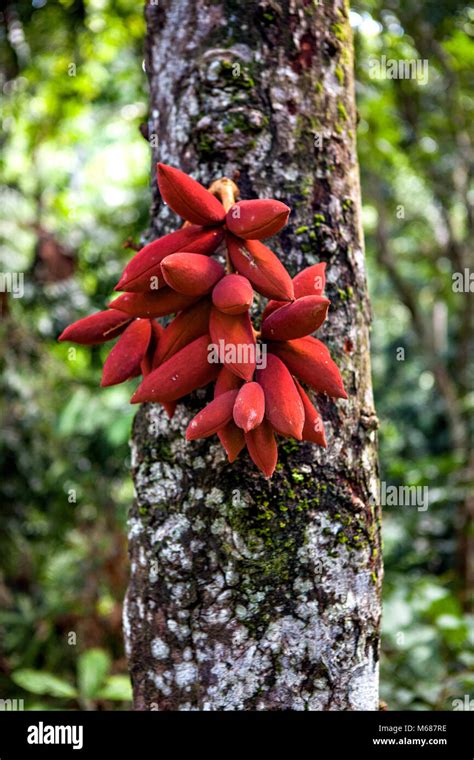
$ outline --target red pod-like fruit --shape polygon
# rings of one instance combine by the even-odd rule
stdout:
[[[276,310],[283,306],[288,304],[288,301],[278,301],[272,299],[268,301],[262,314],[262,323]]]
[[[192,419],[188,426],[186,433],[186,440],[193,440],[208,437],[214,434],[219,430],[225,427],[232,418],[232,413],[234,404],[238,391],[236,390],[230,390],[218,396],[212,401]]]
[[[298,274],[293,278],[294,294],[296,299],[306,296],[315,295],[321,296],[325,287],[325,275],[326,263],[318,263],[307,268]],[[264,320],[277,309],[286,304],[282,301],[270,300],[267,304],[262,315],[262,321]]]
[[[305,296],[281,307],[272,312],[262,323],[262,337],[269,340],[286,341],[303,337],[317,330],[326,318],[330,300],[322,296]]]
[[[248,313],[236,315],[224,314],[212,306],[209,324],[209,330],[216,355],[225,366],[244,380],[251,380],[255,369],[256,361],[256,345],[251,322]]]
[[[297,376],[300,380],[310,386],[318,393],[324,393],[335,398],[347,398],[340,373],[329,352],[325,345],[315,338],[310,336],[282,343],[275,342],[269,346],[269,350],[283,361],[292,373]]]
[[[161,402],[161,404],[165,410],[170,420],[173,417],[176,410],[177,405],[178,401],[173,401],[169,402]]]
[[[198,298],[179,293],[167,286],[154,293],[133,293],[125,292],[109,304],[109,308],[119,309],[127,313],[132,317],[155,318],[165,316],[180,311],[195,302]]]
[[[211,303],[209,299],[204,299],[180,312],[164,329],[161,336],[154,354],[153,361],[153,368],[157,367],[186,345],[201,336],[208,333],[209,329],[209,319],[211,308]]]
[[[137,403],[145,401],[155,401],[166,402],[178,400],[199,387],[203,387],[216,378],[220,366],[208,362],[208,348],[210,341],[210,335],[203,335],[186,346],[148,375],[143,381],[131,399],[131,403]]]
[[[229,462],[232,463],[245,446],[245,438],[242,430],[236,426],[233,419],[226,424],[226,426],[217,432],[219,439],[227,454]],[[225,367],[221,368],[214,387],[214,398],[230,390],[238,390],[242,384],[242,380],[236,375]]]
[[[145,377],[153,370],[153,359],[157,350],[161,337],[165,329],[155,319],[150,320],[151,328],[151,335],[148,347],[147,352],[141,363],[141,374]]]
[[[223,239],[224,231],[220,228],[206,228],[195,225],[190,225],[151,242],[135,254],[126,267],[119,282],[115,288],[116,291],[139,292],[152,292],[164,286],[165,282],[161,270],[161,263],[164,258],[174,253],[181,251],[191,250],[195,253],[206,255],[212,254]]]
[[[302,436],[303,440],[310,441],[326,448],[327,445],[325,435],[323,423],[321,416],[300,384],[296,379],[295,381],[296,386],[300,394],[303,403],[305,414],[305,419]]]
[[[263,473],[268,479],[272,476],[278,460],[278,449],[274,433],[271,425],[265,418],[259,427],[245,434],[245,440],[249,454],[253,462]]]
[[[84,345],[91,345],[103,343],[113,339],[123,332],[132,319],[132,317],[124,311],[113,309],[108,309],[83,318],[68,326],[61,334],[58,338],[58,341],[68,341]]]
[[[238,273],[246,277],[258,292],[269,298],[287,301],[292,300],[294,296],[293,284],[289,274],[273,252],[257,240],[250,240],[242,241],[232,235],[228,234],[226,239],[229,253],[232,263]]]
[[[164,333],[164,329],[162,325],[155,320],[151,320],[152,334],[147,354],[141,364],[141,372],[144,378],[154,369],[153,362],[155,356],[160,342]],[[170,420],[174,415],[177,405],[176,400],[171,402],[163,402],[162,405]]]
[[[290,211],[289,207],[278,201],[271,199],[260,199],[256,200],[245,200],[235,203],[228,211],[226,217],[226,226],[232,234],[245,239],[260,239],[272,236],[282,229],[287,222]]]
[[[325,275],[326,263],[322,262],[311,266],[303,270],[293,278],[294,291],[296,299],[306,296],[322,295],[325,287]]]
[[[265,410],[265,398],[263,390],[260,384],[256,382],[250,382],[244,384],[239,391],[234,405],[233,414],[233,418],[236,425],[247,433],[260,425],[263,419]]]
[[[103,312],[81,320],[68,327],[59,338],[85,344],[101,343],[119,336],[103,367],[102,385],[109,386],[143,374],[143,379],[131,402],[153,401],[161,403],[172,418],[178,400],[215,379],[214,398],[189,424],[185,437],[189,440],[217,434],[232,463],[246,444],[253,463],[269,478],[277,465],[276,433],[326,446],[321,416],[296,376],[321,393],[347,398],[340,374],[327,349],[320,341],[308,336],[322,324],[330,302],[323,295],[326,265],[321,263],[307,268],[292,280],[277,256],[259,241],[279,231],[288,219],[290,208],[275,200],[236,201],[229,210],[196,181],[174,168],[159,163],[157,169],[159,186],[164,201],[187,221],[183,228],[148,244],[134,256],[125,269],[116,289],[126,291]],[[261,333],[254,331],[249,314],[255,290],[270,299],[263,313]],[[223,266],[211,257],[225,237],[231,274],[226,275]],[[257,371],[257,339],[260,335],[268,351]],[[169,315],[176,315],[164,329],[155,319]]]
[[[214,398],[229,390],[237,390],[243,385],[243,380],[224,366],[220,370],[214,388]]]
[[[247,278],[237,274],[228,274],[219,281],[215,286],[212,292],[212,301],[215,307],[224,313],[229,314],[239,314],[248,311],[253,301],[253,289],[251,284]]]
[[[150,320],[146,319],[135,319],[129,324],[108,356],[103,368],[101,385],[104,387],[114,385],[125,381],[139,372],[141,363],[146,355],[152,332]]]
[[[245,437],[243,431],[235,425],[232,419],[226,426],[217,432],[217,434],[222,445],[226,452],[229,463],[233,463],[245,446]]]
[[[178,252],[167,257],[160,263],[164,279],[169,286],[180,293],[191,296],[201,296],[210,291],[214,286],[225,274],[225,269],[219,262],[205,255],[187,252]]]
[[[299,392],[289,371],[283,362],[276,356],[267,354],[267,368],[256,371],[256,380],[262,386],[265,396],[265,416],[277,432],[285,436],[291,436],[301,441],[304,422],[304,407]]]
[[[206,226],[223,223],[225,216],[224,206],[207,190],[198,182],[182,172],[172,167],[159,163],[157,167],[157,176],[159,189],[163,199],[171,209],[184,219],[194,224]]]

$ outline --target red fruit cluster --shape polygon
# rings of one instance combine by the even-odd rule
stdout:
[[[326,445],[322,419],[300,382],[318,392],[337,398],[347,398],[339,371],[325,346],[310,334],[319,328],[327,316],[329,300],[322,295],[325,283],[325,264],[312,265],[292,279],[280,261],[260,240],[278,232],[286,223],[290,209],[277,200],[255,200],[224,203],[193,179],[172,167],[158,164],[158,183],[163,200],[186,221],[182,228],[147,245],[134,256],[125,269],[116,289],[123,292],[106,310],[80,320],[65,329],[59,339],[89,345],[118,338],[103,367],[102,386],[110,386],[140,375],[144,378],[132,398],[132,403],[151,401],[162,403],[171,418],[179,399],[215,380],[214,399],[188,424],[187,441],[217,434],[232,463],[245,446],[257,467],[269,478],[274,471],[278,455],[275,434]],[[260,332],[255,330],[249,314],[255,291],[269,299],[263,314]],[[227,267],[212,257],[223,243],[226,247]],[[165,327],[156,320],[172,314],[176,315]]]

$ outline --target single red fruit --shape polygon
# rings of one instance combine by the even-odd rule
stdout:
[[[166,286],[155,293],[133,293],[125,292],[109,304],[109,308],[119,309],[127,313],[132,317],[153,318],[164,316],[180,311],[195,302],[197,298],[179,293],[173,290],[170,287]]]
[[[243,431],[235,425],[234,421],[230,421],[226,426],[217,432],[220,441],[227,454],[229,463],[231,463],[235,461],[239,454],[245,446],[245,439]]]
[[[244,380],[251,380],[255,369],[256,361],[256,345],[250,318],[248,313],[236,315],[224,314],[212,306],[209,324],[209,329],[216,356],[226,367]]]
[[[144,358],[141,363],[141,373],[144,379],[153,369],[153,359],[157,350],[159,342],[164,331],[164,328],[155,320],[151,320],[152,334],[146,356]],[[177,401],[171,402],[163,402],[162,405],[170,420],[173,417],[177,406]]]
[[[236,426],[232,419],[226,426],[217,432],[219,439],[227,454],[229,462],[232,463],[245,446],[245,438],[242,430]],[[217,378],[214,389],[214,396],[215,398],[229,390],[238,390],[242,384],[242,380],[236,375],[225,367],[222,367]]]
[[[253,289],[251,284],[247,278],[237,274],[228,274],[219,281],[215,286],[212,292],[212,302],[219,310],[227,314],[239,314],[248,311],[253,301]]]
[[[234,406],[233,413],[233,418],[236,425],[247,433],[260,425],[263,419],[265,410],[265,397],[262,387],[256,382],[250,382],[244,384],[238,393]]]
[[[302,387],[296,379],[295,382],[296,386],[300,394],[303,403],[305,414],[305,419],[302,436],[303,440],[310,441],[326,448],[327,446],[322,418],[319,413]]]
[[[158,186],[163,199],[171,209],[184,219],[194,224],[206,226],[221,224],[225,218],[225,210],[221,203],[198,182],[182,172],[172,167],[159,163],[157,169]]]
[[[311,266],[303,270],[294,277],[293,281],[295,296],[298,299],[305,296],[316,295],[322,295],[325,287],[325,275],[326,263],[322,262]]]
[[[273,311],[262,323],[262,337],[269,340],[286,341],[303,337],[317,330],[326,318],[330,300],[322,296],[305,296]]]
[[[278,460],[278,450],[273,430],[271,425],[265,418],[261,425],[248,433],[245,434],[245,440],[250,457],[255,464],[263,473],[268,479],[272,476]]]
[[[204,255],[186,252],[177,252],[163,259],[161,266],[164,279],[169,286],[180,293],[191,296],[201,296],[210,291],[214,286],[225,274],[225,269],[218,261]]]
[[[123,332],[132,319],[132,317],[124,311],[113,309],[108,309],[83,318],[68,326],[59,336],[58,341],[68,341],[77,343],[83,345],[93,345],[109,341],[116,337]]]
[[[203,387],[216,378],[220,366],[208,363],[208,348],[210,341],[210,335],[205,334],[186,346],[148,375],[143,381],[131,399],[131,403],[137,403],[145,401],[155,401],[166,402],[178,400],[199,387]]]
[[[286,342],[276,342],[269,345],[269,350],[283,361],[291,372],[303,382],[310,386],[318,393],[324,393],[335,398],[347,398],[340,373],[329,352],[325,345],[315,338],[310,336]]]
[[[258,292],[269,298],[288,301],[294,298],[293,283],[287,271],[273,252],[257,240],[242,241],[232,235],[228,234],[226,239],[229,253],[232,263],[238,273],[246,277]]]
[[[245,200],[235,203],[228,211],[226,217],[226,226],[232,234],[245,239],[260,239],[272,236],[282,229],[287,222],[290,211],[289,207],[278,201],[271,199],[260,199],[256,200]]]
[[[256,380],[262,386],[265,396],[265,416],[276,431],[282,435],[293,437],[301,441],[304,422],[304,407],[299,393],[288,369],[280,359],[272,354],[267,354],[267,368],[256,371]]]
[[[186,439],[191,440],[208,437],[214,434],[219,430],[227,425],[232,418],[232,412],[235,400],[238,390],[230,390],[218,396],[212,401],[192,419],[188,426],[186,433]]]
[[[105,387],[120,383],[130,378],[140,371],[140,365],[146,355],[152,332],[150,320],[146,319],[135,319],[129,324],[108,356],[103,368],[101,385]]]

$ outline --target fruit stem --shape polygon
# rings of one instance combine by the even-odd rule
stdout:
[[[224,207],[225,211],[228,212],[229,210],[239,197],[240,192],[238,187],[234,181],[227,177],[222,177],[212,183],[208,189],[211,194],[218,198]]]
[[[238,187],[234,181],[227,177],[222,177],[211,184],[209,188],[209,192],[220,200],[226,212],[231,208],[239,197],[240,192]],[[226,254],[226,273],[230,274],[235,272],[227,249]]]

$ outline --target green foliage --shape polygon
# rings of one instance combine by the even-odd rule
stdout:
[[[356,3],[356,39],[359,123],[358,142],[364,205],[364,221],[374,319],[372,341],[375,398],[380,424],[381,477],[388,485],[429,487],[429,506],[425,512],[414,507],[384,507],[384,550],[385,572],[381,695],[391,709],[453,709],[453,700],[473,692],[473,680],[466,677],[474,659],[474,630],[472,616],[464,614],[469,607],[469,592],[459,571],[467,549],[461,538],[471,529],[464,516],[469,486],[467,479],[467,444],[473,385],[466,331],[472,293],[454,293],[451,276],[462,269],[472,242],[472,134],[467,126],[473,121],[474,103],[470,78],[474,31],[472,10],[463,2],[426,2],[403,0],[392,3],[376,0]],[[371,77],[371,60],[411,60],[428,61],[428,82],[422,83],[413,78],[393,79]],[[454,425],[456,414],[465,433],[462,442]]]
[[[86,698],[92,698],[98,693],[107,674],[110,668],[110,657],[107,652],[97,648],[86,651],[78,660],[78,688],[80,693]]]
[[[2,368],[0,412],[3,424],[0,445],[2,514],[0,588],[1,696],[16,696],[19,687],[43,697],[40,706],[51,707],[106,704],[109,709],[130,699],[121,625],[121,606],[128,574],[124,522],[133,491],[128,475],[128,440],[133,412],[128,402],[132,388],[99,390],[103,347],[88,351],[55,343],[57,335],[71,321],[103,307],[129,254],[122,245],[131,238],[137,241],[146,227],[149,204],[149,151],[138,127],[147,115],[147,98],[141,60],[145,25],[141,7],[131,0],[49,2],[35,8],[27,1],[10,5],[9,23],[16,23],[16,34],[5,29],[1,51],[4,135],[0,163],[3,185],[0,195],[0,272],[24,272],[24,298],[8,297],[9,315],[0,319]],[[52,241],[53,253],[77,271],[74,278],[58,276],[57,267],[49,265],[44,240]],[[26,699],[28,710],[39,706]]]
[[[72,684],[47,672],[30,669],[22,669],[15,671],[12,675],[12,681],[27,692],[64,701],[73,700],[82,709],[89,709],[104,701],[112,701],[124,703],[130,702],[132,698],[130,680],[128,676],[120,675],[110,675],[111,661],[110,655],[99,647],[85,651],[78,659],[77,670],[77,684]]]
[[[24,669],[12,674],[12,680],[24,690],[39,695],[43,695],[65,699],[77,697],[76,689],[67,682],[49,673],[28,669]]]

